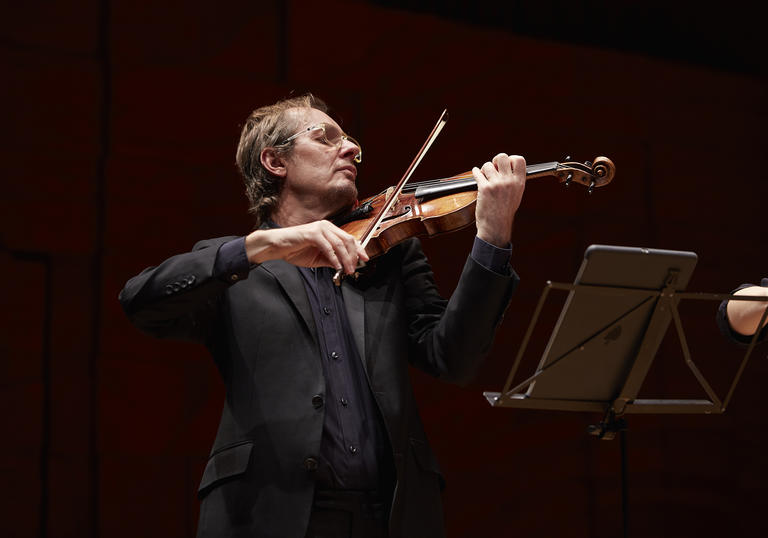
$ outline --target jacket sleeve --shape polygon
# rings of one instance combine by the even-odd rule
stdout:
[[[205,342],[216,317],[224,290],[242,278],[247,278],[247,273],[225,278],[215,274],[215,266],[219,247],[233,238],[227,237],[198,242],[190,252],[173,256],[155,267],[149,267],[127,282],[118,297],[124,310],[131,322],[144,332],[156,337]]]
[[[409,358],[413,365],[441,379],[461,384],[469,382],[474,376],[476,369],[490,349],[497,328],[501,322],[519,278],[512,270],[508,277],[488,270],[468,256],[456,290],[448,301],[442,298],[437,291],[432,271],[417,240],[405,244],[402,265],[402,280],[404,284],[410,346]]]

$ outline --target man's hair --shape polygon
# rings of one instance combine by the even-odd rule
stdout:
[[[298,127],[298,120],[287,114],[288,110],[296,108],[313,108],[328,113],[328,107],[323,101],[310,93],[285,99],[273,104],[256,109],[248,117],[242,130],[236,156],[236,162],[243,177],[250,206],[248,211],[255,217],[255,228],[268,220],[278,205],[283,183],[283,178],[275,176],[265,169],[261,162],[261,153],[265,148],[272,147],[282,156],[288,156],[293,146],[293,142],[283,143],[283,141],[293,135]]]

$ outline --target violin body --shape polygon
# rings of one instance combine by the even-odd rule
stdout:
[[[407,185],[398,195],[396,200],[392,201],[393,187],[377,195],[362,201],[352,213],[335,220],[342,229],[362,241],[366,238],[365,249],[370,258],[380,256],[399,243],[411,237],[429,237],[460,230],[475,223],[475,209],[477,197],[477,185],[470,171],[452,177]],[[614,178],[615,167],[612,161],[606,157],[597,157],[593,163],[553,162],[526,166],[527,179],[542,177],[555,177],[567,186],[574,182],[588,187],[590,194],[594,188],[606,185]],[[382,217],[381,215],[387,204],[392,204]]]
[[[394,205],[387,213],[372,235],[365,249],[371,259],[386,253],[390,248],[411,237],[429,237],[459,230],[473,224],[475,220],[475,206],[477,198],[477,191],[466,191],[423,201],[419,201],[413,193],[401,193]],[[360,239],[370,223],[369,219],[358,219],[341,225],[341,229]],[[369,205],[375,212],[381,210],[386,200],[386,194],[382,193],[361,202]]]

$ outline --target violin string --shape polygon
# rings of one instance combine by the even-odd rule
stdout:
[[[468,171],[454,176],[448,177],[409,183],[403,188],[403,192],[413,192],[419,187],[426,187],[443,184],[454,181],[463,181],[474,178],[472,171]],[[540,167],[543,165],[529,165],[526,170],[529,175],[532,173],[537,172],[535,169]],[[548,171],[550,167],[550,163],[543,163],[547,165],[547,169],[543,169],[540,171]]]
[[[471,172],[466,173],[455,176],[444,178],[429,180],[407,184],[403,190],[406,192],[414,191],[419,187],[425,187],[429,186],[442,184],[447,183],[453,181],[462,181],[474,178]]]

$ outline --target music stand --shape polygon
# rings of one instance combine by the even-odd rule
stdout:
[[[592,245],[585,251],[584,260],[573,284],[547,282],[505,384],[501,392],[483,392],[491,406],[574,411],[605,412],[605,425],[609,426],[613,418],[629,413],[695,413],[718,414],[724,412],[758,338],[759,330],[753,337],[725,399],[718,398],[691,358],[677,306],[681,299],[710,300],[765,300],[764,297],[711,293],[683,293],[698,259],[694,252],[601,245]],[[709,399],[635,399],[671,320],[674,321],[686,363]],[[535,374],[513,387],[512,383],[548,294],[551,289],[570,291]],[[609,429],[596,433],[600,438],[612,439]]]
[[[547,282],[502,391],[482,393],[492,406],[535,409],[604,412],[601,423],[589,427],[589,433],[608,441],[621,432],[622,500],[624,516],[624,535],[627,535],[627,512],[625,422],[622,416],[627,413],[695,413],[718,414],[724,412],[761,332],[755,333],[725,399],[718,398],[691,358],[677,306],[681,299],[726,300],[766,300],[762,297],[707,293],[683,293],[696,264],[697,256],[692,252],[603,245],[592,245],[586,249],[583,262],[573,284]],[[709,399],[640,399],[636,398],[669,325],[673,319],[686,363]],[[512,383],[548,294],[551,289],[570,291],[535,373],[517,385]],[[762,326],[768,315],[767,308],[758,326]]]

